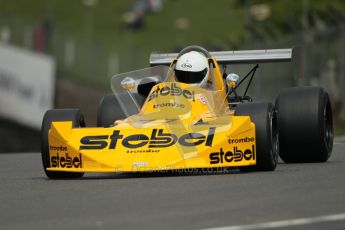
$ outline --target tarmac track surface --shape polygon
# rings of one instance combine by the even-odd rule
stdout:
[[[127,175],[101,174],[86,174],[82,180],[50,180],[46,178],[42,169],[40,154],[36,153],[24,154],[0,154],[0,229],[149,229],[196,229],[226,227],[225,229],[307,229],[345,229],[345,143],[334,144],[333,154],[327,163],[301,164],[279,164],[274,172],[241,173],[234,171],[224,173],[176,174],[131,174]]]

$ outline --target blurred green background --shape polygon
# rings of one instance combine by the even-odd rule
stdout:
[[[344,125],[345,121],[345,102],[342,91],[345,86],[344,74],[345,70],[345,2],[341,0],[230,0],[218,0],[214,1],[196,0],[66,0],[0,0],[0,41],[6,43],[52,56],[56,60],[58,84],[57,93],[64,94],[62,89],[71,84],[93,88],[101,91],[109,89],[109,79],[115,74],[149,66],[149,56],[152,51],[177,52],[188,45],[195,44],[203,46],[211,51],[222,50],[257,49],[287,48],[299,45],[304,47],[305,53],[303,61],[303,78],[296,78],[290,66],[282,65],[267,65],[261,68],[251,93],[265,99],[273,99],[282,87],[297,85],[321,85],[329,91],[332,98],[337,134],[345,133]],[[233,70],[243,76],[245,72],[242,67],[234,67]],[[82,90],[75,89],[76,96]],[[60,101],[59,106],[67,105]]]
[[[0,27],[6,27],[10,28],[9,42],[29,49],[34,49],[55,56],[58,66],[59,76],[72,78],[77,80],[102,86],[108,86],[108,78],[114,74],[148,66],[149,54],[153,51],[161,51],[166,52],[177,51],[190,44],[198,44],[212,50],[232,50],[246,47],[253,48],[259,47],[272,48],[281,47],[277,42],[287,41],[284,45],[289,46],[297,45],[291,36],[301,36],[306,32],[328,29],[343,24],[338,17],[345,15],[345,5],[343,0],[336,0],[329,1],[321,0],[273,0],[269,1],[249,0],[219,0],[215,1],[185,0],[116,0],[37,0],[33,1],[21,0],[0,0]],[[33,39],[36,31],[42,29],[45,34],[44,48],[35,47]]]

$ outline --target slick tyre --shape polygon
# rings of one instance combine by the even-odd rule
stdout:
[[[280,148],[280,157],[284,162],[289,163],[318,162],[323,162],[327,161],[331,154],[333,146],[333,130],[332,111],[328,93],[322,87],[295,87],[283,90],[276,99],[277,119],[278,123]]]
[[[137,105],[134,102],[127,92],[126,93],[116,94],[118,95],[111,94],[107,95],[102,98],[98,107],[97,116],[97,127],[109,127],[113,125],[116,120],[124,119],[131,115],[139,113],[137,106],[141,107],[143,105],[145,98],[138,94],[132,94],[133,97],[137,104]]]
[[[49,144],[48,137],[48,133],[51,127],[51,123],[55,121],[72,121],[73,127],[85,127],[85,122],[83,117],[80,113],[80,109],[54,109],[52,110],[48,110],[45,114],[43,118],[41,132],[41,152],[42,160],[44,171],[47,176],[52,179],[65,179],[78,178],[82,177],[84,173],[68,172],[47,171],[46,168],[50,167]]]
[[[271,171],[275,169],[278,161],[278,133],[276,125],[276,118],[274,108],[271,103],[259,102],[254,102],[252,103],[245,103],[237,105],[235,109],[235,115],[240,116],[250,116],[251,121],[255,124],[256,132],[256,151],[257,163],[255,166],[243,167],[239,169],[242,171]]]

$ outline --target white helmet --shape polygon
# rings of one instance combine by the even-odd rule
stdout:
[[[178,58],[175,68],[175,76],[177,81],[179,82],[196,85],[202,87],[207,84],[209,69],[208,60],[202,53],[194,51],[191,51],[187,53]]]

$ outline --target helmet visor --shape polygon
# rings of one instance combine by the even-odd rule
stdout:
[[[192,84],[199,83],[204,79],[207,72],[207,68],[204,69],[204,70],[196,72],[191,72],[187,71],[177,70],[175,68],[175,74],[177,81],[183,83]]]

